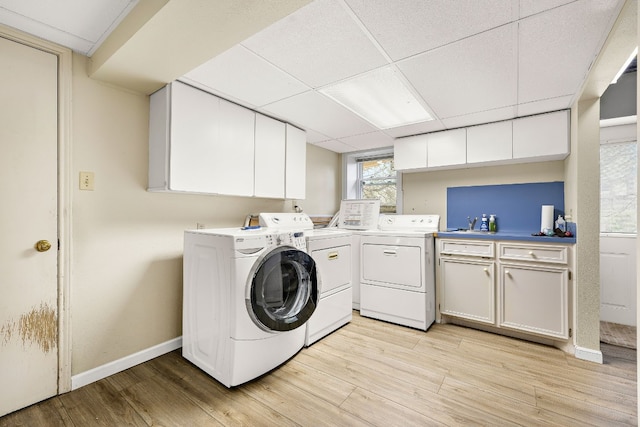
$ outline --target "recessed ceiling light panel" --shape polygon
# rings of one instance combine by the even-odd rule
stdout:
[[[319,91],[374,125],[380,129],[387,129],[432,120],[434,119],[408,88],[402,79],[397,75],[398,71],[391,67],[385,67],[366,73],[345,81],[319,89]]]

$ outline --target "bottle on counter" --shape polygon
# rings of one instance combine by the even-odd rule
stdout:
[[[566,230],[566,225],[565,221],[560,214],[558,217],[555,223],[555,227],[556,229],[560,229],[563,232],[567,231]]]
[[[482,214],[480,230],[482,232],[487,232],[489,231],[489,227],[487,215],[486,214]]]
[[[490,214],[489,223],[489,232],[495,232],[497,231],[497,227],[496,218],[495,214]]]

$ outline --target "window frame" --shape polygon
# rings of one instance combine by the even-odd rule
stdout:
[[[343,169],[342,190],[342,199],[358,199],[360,194],[360,180],[358,162],[359,159],[367,158],[394,157],[393,147],[382,148],[345,153],[342,156]],[[396,214],[403,214],[403,209],[402,202],[403,198],[402,187],[402,172],[396,170]]]

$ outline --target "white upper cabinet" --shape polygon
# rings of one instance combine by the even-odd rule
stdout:
[[[512,159],[512,131],[513,125],[512,121],[503,121],[484,125],[474,126],[467,128],[467,163],[471,164],[478,163],[498,162]]]
[[[164,154],[162,164],[150,164],[150,189],[197,192],[202,193],[215,193],[219,191],[218,169],[212,166],[217,157],[217,149],[214,142],[219,138],[220,129],[219,99],[181,83],[176,82],[153,94],[151,98],[150,127],[150,161],[159,156],[154,156],[155,150]],[[151,180],[153,168],[159,173],[153,174],[157,179]],[[164,109],[155,108],[160,103]],[[153,112],[164,113],[158,116]]]
[[[306,133],[303,131],[289,124],[286,124],[286,156],[285,179],[285,198],[290,199],[304,199],[306,191]]]
[[[180,82],[176,81],[151,95],[150,104],[149,153],[149,191],[170,191],[255,197],[284,198],[304,198],[306,171],[306,135],[303,131]]]
[[[218,139],[214,141],[215,159],[213,165],[217,170],[216,175],[220,182],[217,193],[221,194],[243,196],[252,196],[254,191],[254,146],[255,116],[254,112],[227,101],[220,99],[220,122]]]
[[[569,125],[569,111],[565,110],[556,112],[521,118],[513,121],[513,159],[519,159],[556,160],[564,159],[568,155],[570,150]]]
[[[394,143],[394,169],[399,170],[422,169],[427,167],[427,135],[425,134],[396,139]]]
[[[458,165],[464,165],[466,162],[466,128],[457,129],[429,134],[427,134],[427,165],[429,168],[436,167],[442,167]]]
[[[256,197],[277,198],[284,198],[285,194],[285,152],[286,142],[285,123],[276,120],[258,113],[256,113],[255,134],[255,180],[254,193]]]
[[[570,142],[569,109],[556,112],[451,130],[419,135],[397,139],[394,144],[395,170],[408,172],[422,170],[479,166],[485,165],[510,164],[538,161],[560,160],[566,158],[570,152]]]

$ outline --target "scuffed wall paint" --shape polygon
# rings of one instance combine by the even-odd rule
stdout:
[[[3,345],[8,344],[14,336],[18,336],[22,341],[23,347],[34,344],[38,345],[43,352],[47,353],[57,347],[57,313],[56,309],[47,304],[43,303],[39,307],[35,307],[28,312],[23,314],[16,320],[10,320],[5,322],[0,328],[0,335]]]

